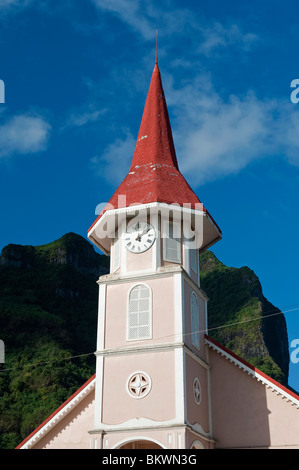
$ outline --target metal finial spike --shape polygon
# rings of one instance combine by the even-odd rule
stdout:
[[[157,64],[158,58],[158,26],[156,29],[156,53],[155,64]]]

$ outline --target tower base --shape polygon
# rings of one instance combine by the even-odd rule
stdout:
[[[89,432],[91,441],[91,448],[107,450],[116,449],[189,449],[214,449],[214,440],[201,435],[193,430],[188,425],[179,426],[164,428],[142,429],[120,430],[105,432],[107,431],[94,430]]]

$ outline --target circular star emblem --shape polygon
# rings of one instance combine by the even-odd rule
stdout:
[[[196,377],[193,382],[193,394],[196,404],[198,404],[199,405],[201,401],[201,388],[200,383],[198,378]]]
[[[151,381],[149,376],[144,372],[136,372],[128,378],[127,388],[130,395],[135,398],[142,398],[146,396],[150,391],[151,387]]]

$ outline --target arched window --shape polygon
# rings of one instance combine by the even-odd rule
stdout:
[[[197,297],[195,293],[196,292],[192,292],[191,297],[191,339],[192,343],[195,347],[199,349],[200,347],[200,342],[199,337],[200,339],[199,330],[199,305]]]
[[[129,294],[128,309],[127,335],[127,339],[131,340],[150,339],[152,335],[152,319],[151,290],[147,285],[143,284],[138,284],[132,288]]]
[[[190,448],[193,449],[205,449],[204,445],[198,440],[197,440],[193,441],[193,442]]]

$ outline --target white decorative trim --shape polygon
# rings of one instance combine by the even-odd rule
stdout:
[[[195,401],[197,405],[200,405],[201,401],[201,386],[198,377],[195,377],[193,381],[193,396]]]
[[[149,438],[148,436],[140,435],[136,435],[129,438],[126,438],[120,441],[115,445],[111,448],[114,449],[118,449],[123,445],[132,442],[137,441],[144,440],[156,443],[158,445],[164,449],[166,449],[168,448],[159,441],[155,439]]]
[[[182,447],[182,436],[181,432],[178,432],[177,435],[177,449],[181,449]]]
[[[196,294],[195,291],[192,291],[190,297],[190,304],[191,326],[191,342],[194,347],[199,351],[200,351],[200,313],[199,302]],[[194,311],[194,306],[193,299],[195,299],[196,303],[196,311]]]
[[[156,239],[154,244],[152,247],[152,269],[156,271],[161,265],[161,247],[160,230],[161,232],[160,223],[160,217],[156,213],[152,218],[151,222],[153,225],[155,229],[156,235]]]
[[[107,432],[129,431],[151,429],[163,429],[173,427],[179,427],[185,425],[184,421],[179,420],[177,417],[169,420],[162,420],[160,421],[151,419],[144,417],[138,418],[133,418],[125,422],[118,424],[109,424],[101,423],[99,429],[95,428],[95,429],[89,432],[93,434],[100,432]]]
[[[92,232],[96,229],[100,222],[104,222],[102,221],[109,216],[134,213],[137,211],[150,209],[157,208],[161,210],[165,209],[168,214],[169,210],[182,213],[195,214],[193,215],[207,216],[215,227],[219,233],[219,231],[215,224],[211,219],[207,212],[200,210],[193,209],[175,204],[170,204],[164,203],[154,202],[152,203],[142,204],[123,207],[124,208],[111,209],[107,210],[95,224],[91,228],[88,233],[88,238]]]
[[[156,352],[163,351],[172,350],[176,348],[182,348],[184,344],[180,343],[150,343],[149,345],[145,344],[133,346],[126,347],[112,348],[95,351],[95,356],[113,356],[124,355],[137,354],[143,352]]]
[[[200,365],[205,369],[208,370],[210,369],[209,363],[208,363],[195,353],[195,351],[192,351],[185,343],[184,346],[183,346],[186,353],[187,354]]]
[[[180,272],[173,275],[173,279],[174,285],[173,284],[174,294],[174,337],[176,342],[183,342],[184,334],[184,325],[183,306],[184,306],[183,302],[184,298],[183,293],[183,279]]]
[[[98,311],[98,321],[97,342],[97,349],[103,349],[104,347],[105,331],[105,324],[106,302],[106,286],[105,284],[101,284],[100,286],[99,284],[99,290]]]
[[[137,283],[140,279],[140,276],[142,276],[143,280],[147,279],[164,277],[178,273],[182,273],[185,279],[194,290],[204,301],[208,301],[209,299],[206,293],[190,278],[188,274],[181,265],[174,264],[176,265],[171,265],[163,266],[155,270],[143,270],[135,271],[132,273],[126,273],[126,275],[114,274],[113,273],[100,276],[97,282],[99,284],[113,284],[136,281]]]
[[[211,387],[211,375],[209,347],[207,347],[206,350],[206,358],[207,362],[209,365],[209,367],[207,371],[207,382],[208,400],[208,404],[209,420],[209,424],[210,434],[213,435],[213,427],[212,410],[212,406]]]
[[[118,228],[118,233],[120,233],[119,240],[120,238],[120,272],[122,275],[126,273],[127,257],[127,251],[125,248],[124,243],[124,239],[123,237],[126,230],[126,220],[121,220],[120,226]]]
[[[194,440],[196,441],[193,441],[190,447],[190,449],[205,449],[204,445],[203,444],[203,443],[198,440]]]
[[[116,274],[112,273],[100,276],[97,282],[99,284],[106,283],[115,284],[119,283],[136,281],[140,281],[141,275],[144,281],[147,278],[155,278],[168,276],[177,272],[183,272],[183,268],[179,265],[175,265],[170,265],[161,267],[156,270],[151,269],[145,270],[139,270],[132,272],[127,272],[123,275],[118,273]]]
[[[140,281],[131,286],[127,294],[127,302],[126,323],[126,341],[129,342],[139,341],[144,340],[148,340],[152,339],[152,332],[153,310],[153,304],[152,295],[153,297],[152,289],[148,284],[142,281]],[[142,285],[149,289],[150,294],[149,299],[149,311],[150,319],[149,326],[150,332],[148,336],[143,337],[133,338],[134,339],[129,338],[129,312],[130,298],[130,294],[134,288],[135,288],[140,285]]]
[[[94,417],[94,426],[96,427],[102,422],[103,406],[103,383],[104,361],[104,357],[102,356],[98,356],[100,357],[96,357],[96,377],[95,394]]]
[[[111,245],[110,258],[110,273],[115,272],[120,268],[121,260],[121,247],[122,237],[119,237],[118,231]]]
[[[207,432],[206,432],[198,422],[192,423],[187,419],[186,418],[186,423],[188,427],[189,427],[191,432],[195,433],[201,438],[208,442],[215,442],[212,437],[212,432],[211,430]]]
[[[175,411],[176,418],[180,423],[184,423],[186,414],[185,405],[185,372],[184,374],[185,364],[184,352],[183,348],[175,349],[175,407],[176,413]]]
[[[107,284],[99,284],[99,291],[98,314],[98,319],[97,342],[97,349],[102,350],[105,345],[105,334],[106,308]],[[103,385],[102,378],[103,380],[103,375],[104,361],[103,357],[96,357],[96,374],[95,397],[95,405],[94,422],[94,426],[98,426],[98,423],[102,421],[102,407]]]
[[[237,366],[245,372],[250,376],[254,378],[259,382],[260,382],[268,388],[272,389],[271,390],[289,401],[299,409],[299,399],[297,399],[288,393],[278,385],[272,381],[269,376],[269,379],[252,368],[248,366],[230,354],[225,350],[220,347],[213,342],[206,338],[205,339],[205,343],[211,348],[231,363]]]
[[[96,379],[95,378],[90,382],[64,406],[48,421],[27,441],[19,449],[30,449],[56,425],[60,421],[67,416],[67,414],[75,408],[95,387],[95,383]]]
[[[190,214],[199,217],[206,217],[209,221],[217,235],[205,248],[207,248],[212,245],[217,241],[222,238],[221,232],[207,211],[195,209],[192,209],[188,207],[184,207],[174,203],[170,204],[157,202],[153,202],[153,203],[133,205],[127,207],[123,207],[115,209],[108,209],[92,226],[89,231],[87,235],[89,239],[107,255],[110,253],[101,245],[93,235],[96,231],[99,225],[103,224],[106,218],[112,216],[117,216],[125,214],[136,213],[136,211],[151,209],[156,209],[160,210],[163,216],[163,209],[165,214],[169,214],[169,210],[170,211],[183,214]],[[202,207],[202,204],[198,204],[198,205]]]

